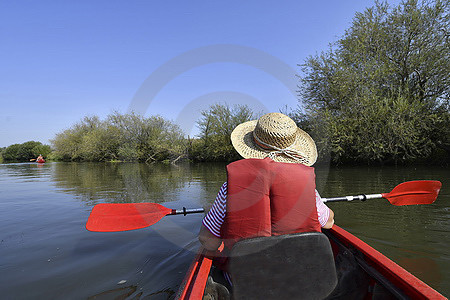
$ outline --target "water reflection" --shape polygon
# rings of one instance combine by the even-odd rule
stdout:
[[[50,167],[48,164],[28,163],[9,163],[7,164],[0,164],[0,180],[10,180],[9,176],[17,180],[31,180],[45,177],[50,175]]]
[[[189,187],[193,184],[199,186],[198,192],[209,194],[210,190],[218,191],[218,181],[223,181],[225,176],[219,172],[216,166],[205,164],[189,164],[175,165],[132,163],[57,163],[53,165],[52,175],[54,184],[61,191],[79,196],[85,202],[90,206],[101,202],[116,203],[145,202],[152,202],[159,203],[169,201],[174,201],[182,190]],[[192,195],[198,197],[201,195]]]

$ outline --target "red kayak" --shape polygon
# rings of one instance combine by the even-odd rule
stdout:
[[[385,299],[446,299],[445,297],[391,260],[358,238],[338,226],[334,225],[332,229],[323,231],[323,233],[308,233],[247,240],[240,249],[235,250],[240,242],[232,249],[229,268],[233,283],[232,291],[228,295],[233,295],[233,299]],[[229,299],[229,297],[218,296],[208,285],[216,285],[216,279],[211,257],[205,249],[201,248],[189,269],[178,291],[177,299],[202,299],[204,295],[210,299]],[[279,254],[285,250],[287,256],[293,253],[289,259],[285,259]],[[256,245],[263,246],[260,251],[254,251]],[[254,258],[259,256],[264,258],[258,262]],[[299,254],[307,248],[307,255]],[[331,265],[328,259],[324,259],[328,254],[331,258]],[[269,256],[271,263],[266,264]],[[289,251],[289,247],[295,251]],[[315,250],[311,251],[312,246]]]
[[[45,160],[44,159],[40,159],[35,161],[38,163],[45,163]]]

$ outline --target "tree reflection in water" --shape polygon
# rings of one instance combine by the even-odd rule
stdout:
[[[57,188],[61,191],[78,196],[89,206],[99,203],[131,203],[148,202],[161,203],[174,200],[178,197],[184,197],[188,195],[182,191],[194,185],[198,187],[192,193],[188,193],[189,197],[195,197],[207,206],[213,201],[218,190],[226,177],[224,165],[210,164],[193,164],[185,163],[177,165],[169,165],[158,163],[151,164],[139,163],[53,163],[52,180]]]

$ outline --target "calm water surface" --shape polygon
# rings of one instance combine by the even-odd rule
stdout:
[[[197,237],[202,215],[168,216],[149,228],[120,233],[95,233],[86,231],[85,224],[93,205],[99,203],[138,202],[157,202],[171,208],[210,207],[219,188],[226,178],[223,164],[196,164],[173,166],[126,163],[107,164],[97,163],[48,163],[42,165],[32,164],[0,164],[0,299],[113,299],[117,297],[133,299],[172,299],[198,247]],[[325,197],[370,193],[388,192],[397,184],[409,180],[428,179],[441,180],[443,187],[437,201],[431,205],[395,207],[385,200],[374,200],[361,203],[334,203],[329,205],[336,212],[336,223],[359,237],[395,261],[446,296],[450,295],[450,257],[448,249],[450,242],[450,217],[449,213],[450,185],[448,169],[431,167],[373,168],[337,168],[317,167],[317,190]]]

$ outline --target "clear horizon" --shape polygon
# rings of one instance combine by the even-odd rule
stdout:
[[[55,134],[69,128],[85,116],[96,115],[103,119],[114,111],[125,113],[132,109],[145,116],[160,115],[179,124],[188,136],[196,134],[195,121],[201,110],[216,102],[246,104],[258,111],[278,111],[284,107],[295,108],[298,103],[295,74],[301,73],[299,65],[309,56],[327,50],[330,43],[337,41],[351,25],[354,14],[374,5],[374,1],[287,1],[281,5],[271,1],[221,2],[208,2],[196,1],[173,3],[143,1],[125,2],[96,1],[24,2],[0,2],[0,98],[3,108],[0,114],[0,147],[33,140],[48,144]],[[400,1],[388,1],[393,7]]]

